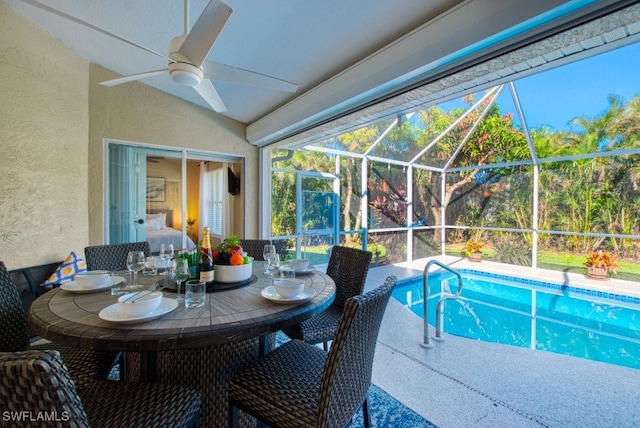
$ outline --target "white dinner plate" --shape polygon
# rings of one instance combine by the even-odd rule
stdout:
[[[86,288],[80,287],[74,280],[61,284],[59,288],[71,292],[79,294],[92,293],[98,292],[107,289],[111,287],[113,283],[125,282],[125,277],[115,276],[110,279],[114,282],[108,281],[94,288]]]
[[[298,303],[305,302],[313,298],[316,294],[316,290],[312,288],[306,286],[301,293],[296,296],[292,298],[285,298],[279,295],[275,290],[274,286],[268,286],[261,291],[261,295],[265,298],[272,301],[279,303]]]
[[[164,297],[159,307],[152,311],[146,314],[138,316],[130,315],[122,312],[117,303],[111,305],[101,310],[98,315],[102,320],[118,323],[129,323],[129,324],[149,321],[162,316],[172,311],[178,307],[178,303],[175,299]]]

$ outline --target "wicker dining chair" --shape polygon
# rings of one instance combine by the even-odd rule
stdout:
[[[349,298],[346,302],[331,348],[328,352],[308,343],[293,339],[268,353],[234,376],[229,384],[229,427],[237,426],[238,409],[248,413],[270,426],[287,427],[344,427],[359,409],[363,409],[365,428],[370,426],[368,399],[375,348],[382,318],[396,281],[395,276],[389,276],[381,286],[367,293]]]
[[[270,240],[247,239],[241,239],[241,245],[245,253],[251,256],[257,261],[264,261],[263,251],[265,246],[271,244]]]
[[[182,387],[165,384],[150,384],[104,380],[91,383],[81,390],[76,389],[75,384],[58,351],[48,350],[44,351],[33,351],[0,353],[0,371],[2,378],[0,385],[0,408],[4,409],[6,413],[16,409],[16,414],[20,414],[22,410],[28,410],[31,418],[39,417],[37,424],[17,424],[12,426],[64,427],[119,427],[190,427],[198,425],[201,397],[199,392]]]
[[[127,256],[130,251],[143,251],[146,257],[150,256],[151,252],[149,243],[146,241],[114,244],[109,244],[85,247],[84,251],[86,264],[88,270],[126,270],[126,264]],[[119,368],[120,378],[134,380],[138,378],[140,367],[140,354],[136,352],[119,353]]]
[[[143,251],[146,257],[151,256],[150,246],[147,241],[116,244],[110,244],[84,247],[86,265],[88,270],[126,270],[126,265],[127,256],[130,251]]]
[[[328,342],[332,340],[343,310],[343,306],[348,298],[362,293],[363,291],[372,256],[370,252],[364,251],[359,249],[339,246],[333,246],[326,273],[332,278],[336,285],[336,296],[334,302],[324,311],[317,315],[294,326],[283,329],[284,333],[292,339],[298,339],[312,344],[323,343],[324,350],[328,350]]]
[[[117,359],[117,353],[101,352],[52,343],[47,343],[36,345],[30,345],[30,335],[28,324],[16,285],[12,281],[4,263],[0,260],[0,322],[3,326],[0,330],[0,352],[13,352],[17,351],[54,349],[60,352],[71,373],[71,375],[80,389],[85,385],[96,380],[106,378]]]

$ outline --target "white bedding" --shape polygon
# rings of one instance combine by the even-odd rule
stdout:
[[[182,232],[178,230],[168,227],[160,230],[154,229],[146,229],[146,240],[149,242],[151,253],[159,253],[160,249],[162,243],[173,244],[174,248],[176,252],[181,249],[183,249]],[[195,243],[186,235],[187,243],[186,250],[191,250],[196,248]]]

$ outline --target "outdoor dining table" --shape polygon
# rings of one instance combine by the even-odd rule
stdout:
[[[270,283],[270,278],[263,273],[263,262],[254,261],[252,278],[247,285],[208,293],[205,306],[187,310],[183,303],[174,310],[156,319],[132,324],[107,321],[98,316],[101,310],[117,302],[117,296],[112,296],[108,290],[94,293],[76,293],[58,288],[43,294],[31,305],[29,321],[32,332],[42,337],[62,344],[104,351],[124,351],[129,355],[140,356],[140,380],[177,384],[200,390],[203,396],[200,422],[202,427],[226,426],[228,409],[227,386],[232,376],[266,351],[273,340],[271,333],[309,318],[325,310],[335,298],[335,283],[329,276],[316,270],[296,277],[317,293],[310,300],[298,303],[283,303],[267,299],[260,294]],[[167,281],[166,277],[157,275],[144,277],[139,275],[139,283],[151,285],[158,281]],[[175,298],[175,292],[164,289],[164,297]]]

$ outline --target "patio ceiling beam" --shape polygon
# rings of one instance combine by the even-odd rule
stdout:
[[[405,90],[410,86],[417,86],[432,78],[479,61],[497,51],[505,50],[572,18],[590,7],[580,2],[569,2],[558,0],[503,0],[498,2],[493,0],[462,1],[457,7],[432,20],[343,71],[334,77],[311,89],[271,113],[247,126],[246,137],[251,144],[262,146],[270,144],[361,108],[367,105],[393,96]]]

